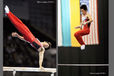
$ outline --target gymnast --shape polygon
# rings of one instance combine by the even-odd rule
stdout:
[[[12,32],[12,37],[16,37],[20,39],[29,43],[30,43],[30,45],[36,49],[39,53],[39,67],[41,70],[45,70],[44,69],[42,65],[44,56],[45,48],[49,48],[50,46],[50,42],[45,42],[47,41],[41,42],[36,38],[35,37],[24,23],[20,20],[13,14],[12,13],[9,9],[7,5],[5,7],[5,13],[8,17],[9,19],[16,28],[22,35],[23,36],[20,35],[16,32]]]
[[[74,35],[76,39],[77,39],[81,46],[81,50],[84,50],[85,48],[85,44],[82,38],[82,36],[87,35],[90,33],[90,26],[92,21],[93,21],[91,16],[90,15],[87,11],[88,10],[86,5],[82,5],[80,8],[82,13],[81,18],[81,25],[74,28],[77,28],[75,29],[80,28],[82,30],[77,31]]]

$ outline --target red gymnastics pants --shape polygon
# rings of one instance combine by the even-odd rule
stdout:
[[[82,30],[77,31],[74,35],[77,40],[80,44],[81,45],[85,45],[84,40],[83,42],[82,36],[87,35],[90,33],[90,27],[89,29],[88,24],[86,24],[83,28]]]
[[[24,39],[32,44],[32,46],[36,48],[37,49],[41,47],[42,46],[39,40],[34,37],[36,36],[33,35],[25,24],[22,24],[24,23],[20,20],[14,15],[10,12],[8,13],[7,14],[8,17],[12,23],[13,25],[14,23],[14,25],[19,32],[23,35]]]

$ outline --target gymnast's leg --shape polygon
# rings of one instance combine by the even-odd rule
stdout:
[[[81,50],[84,50],[85,48],[85,44],[82,38],[82,36],[89,34],[89,30],[81,30],[77,31],[74,35],[77,40],[80,44],[81,46]]]
[[[18,30],[19,31],[22,33],[26,32],[30,32],[30,31],[27,26],[25,26],[23,22],[10,12],[9,8],[7,7],[9,6],[5,6],[5,12],[10,20]]]

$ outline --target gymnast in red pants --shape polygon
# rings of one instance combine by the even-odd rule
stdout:
[[[82,38],[82,36],[87,35],[90,33],[90,26],[92,21],[93,21],[91,16],[90,15],[87,11],[87,6],[86,5],[82,5],[80,8],[82,13],[81,18],[81,25],[74,28],[77,28],[75,29],[80,28],[82,30],[77,31],[74,35],[78,42],[79,42],[81,46],[81,50],[84,50],[85,48],[85,44]]]
[[[9,6],[5,6],[5,12],[9,19],[16,28],[22,35],[21,37],[18,33],[14,32],[12,33],[12,37],[16,37],[22,40],[30,43],[31,45],[32,46],[38,50],[39,52],[39,65],[40,69],[43,69],[42,65],[43,61],[44,54],[45,50],[46,47],[47,49],[50,45],[50,43],[43,41],[45,42],[41,42],[36,38],[35,37],[30,31],[26,25],[14,15],[11,13],[8,7]]]

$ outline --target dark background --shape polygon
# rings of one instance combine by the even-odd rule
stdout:
[[[72,66],[74,67],[68,66],[59,66],[58,68],[58,72],[59,72],[58,76],[108,76],[108,66],[98,66],[100,67],[94,66],[74,66],[76,67]],[[99,74],[98,75],[98,73],[99,73]]]
[[[108,62],[108,0],[97,0],[98,2],[98,17],[99,33],[99,39],[100,43],[99,45],[95,45],[89,46],[87,45],[85,50],[83,51],[79,49],[81,48],[77,47],[58,47],[58,63],[61,64],[71,64],[69,63],[73,64],[77,63],[78,64],[107,64]]]
[[[39,39],[41,41],[48,41],[52,43],[52,45],[50,49],[46,49],[45,53],[43,66],[49,68],[55,68],[56,66],[56,0],[4,0],[4,6],[7,5],[9,6],[11,12],[15,15],[20,19],[21,19],[24,24],[28,27],[35,37]],[[29,44],[16,38],[11,37],[11,33],[14,32],[18,32],[20,34],[10,21],[4,13],[3,22],[3,66],[27,67],[39,67],[39,56],[38,58],[39,53]]]

